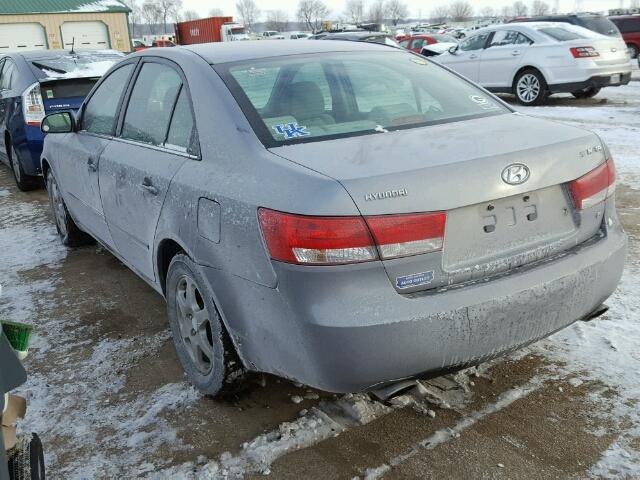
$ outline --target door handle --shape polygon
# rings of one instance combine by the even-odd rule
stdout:
[[[149,193],[152,195],[158,195],[158,189],[154,186],[153,185],[149,177],[144,177],[143,182],[140,186],[140,188],[144,191]]]
[[[518,56],[522,53],[520,51],[516,50],[512,52],[512,56]]]
[[[87,167],[90,172],[96,172],[98,168],[98,166],[93,157],[89,157],[87,164]]]
[[[468,57],[471,59],[476,59],[478,56],[476,54],[472,54]]]

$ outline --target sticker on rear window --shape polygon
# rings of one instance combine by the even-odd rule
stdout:
[[[397,288],[402,289],[406,289],[429,284],[433,281],[434,275],[434,271],[425,272],[404,276],[396,277],[396,284]]]
[[[285,139],[293,139],[299,137],[304,137],[310,135],[310,131],[309,133],[306,126],[301,126],[297,123],[290,123],[288,124],[281,124],[272,126],[276,133],[285,137]]]
[[[46,90],[46,95],[48,99],[52,99],[54,96],[53,90]]]

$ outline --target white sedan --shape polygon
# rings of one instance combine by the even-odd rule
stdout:
[[[533,22],[529,23],[513,23],[489,27],[481,30],[441,55],[433,58],[493,92],[513,93],[519,102],[525,105],[541,105],[550,94],[566,92],[571,93],[577,98],[588,98],[596,95],[602,87],[626,85],[631,79],[631,60],[622,37],[608,37],[577,26],[559,23]]]

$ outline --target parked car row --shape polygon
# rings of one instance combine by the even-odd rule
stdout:
[[[627,242],[614,209],[615,168],[607,146],[593,133],[521,115],[464,77],[413,53],[374,42],[285,42],[235,42],[141,51],[121,59],[98,81],[79,108],[26,111],[46,135],[40,162],[59,236],[70,248],[96,239],[166,299],[168,316],[178,357],[190,381],[206,394],[217,394],[244,370],[268,372],[336,393],[367,390],[426,373],[472,365],[528,344],[574,322],[596,316],[621,277]]]

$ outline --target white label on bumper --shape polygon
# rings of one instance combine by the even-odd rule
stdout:
[[[620,83],[621,77],[620,73],[615,75],[612,75],[610,78],[610,84],[615,84]]]

